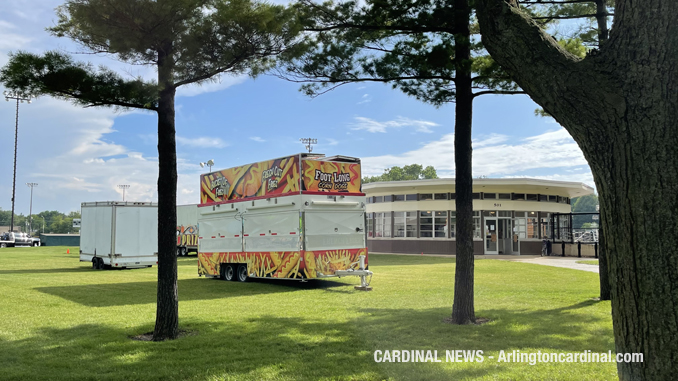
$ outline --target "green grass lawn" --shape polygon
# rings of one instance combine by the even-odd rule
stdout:
[[[497,363],[498,350],[529,352],[606,352],[614,349],[609,302],[593,301],[598,295],[598,274],[560,268],[493,260],[476,260],[475,306],[477,316],[492,319],[481,326],[453,326],[442,321],[452,313],[454,260],[440,257],[371,255],[369,268],[375,272],[372,292],[353,291],[357,278],[301,284],[294,281],[236,283],[198,277],[196,257],[179,258],[180,327],[193,333],[174,341],[156,343],[131,340],[132,336],[152,331],[155,319],[156,267],[144,269],[97,271],[78,261],[77,248],[53,247],[0,249],[0,380],[379,380],[616,380],[615,363]],[[375,363],[374,350],[437,350],[440,363]],[[484,350],[485,361],[469,363],[445,362],[445,350]]]
[[[593,265],[598,266],[599,264],[598,260],[580,260],[575,262],[581,264]]]

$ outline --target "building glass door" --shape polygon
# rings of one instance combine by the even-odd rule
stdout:
[[[497,231],[497,218],[489,218],[485,217],[485,254],[498,254]]]

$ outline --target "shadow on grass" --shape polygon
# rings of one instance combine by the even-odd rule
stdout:
[[[90,267],[84,267],[80,267],[66,268],[58,268],[36,269],[27,269],[5,270],[0,270],[0,275],[11,274],[37,274],[60,273],[67,273],[80,272],[95,271]]]
[[[416,265],[445,264],[455,263],[455,257],[437,257],[421,255],[401,255],[368,253],[368,261],[370,266],[379,266],[386,263],[389,266]]]
[[[480,326],[452,326],[441,321],[450,311],[445,308],[419,310],[401,309],[361,309],[360,317],[347,320],[332,319],[331,315],[300,317],[256,316],[234,322],[191,319],[182,320],[182,328],[196,331],[197,335],[162,343],[131,341],[129,336],[151,331],[151,326],[136,326],[128,331],[100,325],[83,325],[65,329],[44,328],[28,339],[0,342],[0,362],[4,375],[11,379],[37,379],[58,376],[63,379],[86,378],[96,374],[98,379],[282,379],[311,380],[324,379],[379,380],[387,378],[398,380],[474,379],[488,375],[511,378],[521,364],[498,364],[490,360],[465,366],[445,362],[445,350],[461,349],[491,351],[538,348],[556,351],[582,351],[586,349],[601,352],[613,349],[611,328],[593,332],[581,329],[602,319],[589,314],[577,314],[577,321],[571,321],[573,311],[592,307],[590,302],[549,310],[514,311],[510,310],[480,310],[481,315],[493,319],[492,323]],[[437,350],[443,363],[374,363],[374,352],[378,350]],[[610,378],[610,370],[599,364],[591,364],[593,374],[587,374],[586,379]],[[556,376],[546,373],[536,376],[546,380]]]
[[[252,295],[292,292],[302,290],[325,289],[336,287],[344,287],[352,289],[353,285],[341,282],[322,280],[302,283],[294,280],[260,279],[252,280],[246,283],[223,281],[219,279],[195,278],[178,280],[179,301],[209,300]],[[157,295],[157,282],[153,281],[143,282],[111,283],[48,287],[37,287],[35,290],[90,307],[104,307],[155,303]]]

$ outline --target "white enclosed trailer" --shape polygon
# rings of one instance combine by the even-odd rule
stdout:
[[[157,204],[149,202],[122,202],[107,201],[103,202],[86,202],[81,204],[80,262],[91,262],[94,269],[112,268],[130,268],[149,267],[157,264],[157,231],[158,213]]]

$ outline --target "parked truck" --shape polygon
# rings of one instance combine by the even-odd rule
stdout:
[[[41,239],[29,236],[27,233],[15,232],[4,232],[0,237],[0,248],[20,246],[40,246],[40,240]]]
[[[198,208],[199,242],[198,249],[199,275],[246,282],[247,278],[279,278],[305,280],[331,277],[360,276],[362,289],[369,289],[366,277],[373,274],[368,268],[365,228],[365,196],[361,189],[360,159],[342,156],[326,157],[320,154],[303,153],[201,175],[201,202]]]
[[[85,202],[81,204],[80,258],[80,262],[91,262],[94,269],[127,268],[149,267],[157,264],[157,224],[158,220],[156,203],[146,202],[124,202],[106,201],[104,202]]]
[[[179,205],[176,207],[177,221],[177,256],[185,256],[191,253],[198,253],[198,204],[193,204],[191,205]]]

